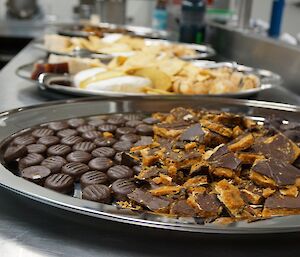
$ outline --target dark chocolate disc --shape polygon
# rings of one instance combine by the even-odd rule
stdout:
[[[160,122],[160,120],[150,117],[143,119],[143,122],[148,125],[152,125],[156,124]]]
[[[39,165],[44,159],[44,158],[41,154],[35,153],[29,153],[28,155],[21,159],[20,158],[19,165],[19,169],[21,170],[25,168],[30,166]]]
[[[79,179],[82,175],[88,171],[89,171],[89,167],[85,164],[77,162],[66,163],[62,168],[62,172],[73,177],[75,180]]]
[[[81,118],[74,118],[67,121],[67,123],[68,123],[70,127],[75,128],[76,128],[85,124],[85,120]]]
[[[35,183],[42,185],[44,182],[47,176],[49,176],[51,172],[47,167],[39,166],[39,165],[37,166],[31,166],[26,168],[21,171],[21,177]]]
[[[4,160],[7,162],[9,162],[23,157],[27,154],[27,150],[26,146],[22,145],[18,145],[14,146],[9,146],[6,150],[4,154]]]
[[[143,117],[143,115],[139,114],[131,113],[133,114],[128,113],[130,114],[124,114],[123,117],[126,121],[141,120]]]
[[[107,186],[98,184],[94,185],[90,185],[84,188],[82,192],[82,198],[88,200],[103,203],[110,203],[111,199],[111,195],[110,190]]]
[[[89,125],[83,125],[77,128],[78,133],[79,132],[82,133],[89,131],[94,131],[95,130],[95,126]]]
[[[89,162],[92,158],[92,155],[89,153],[82,151],[75,151],[68,154],[66,158],[68,162],[80,162],[85,163]]]
[[[108,182],[108,178],[106,174],[102,172],[98,171],[89,171],[82,175],[80,181],[82,188],[83,188],[90,185],[97,184],[105,184]]]
[[[139,124],[136,128],[137,134],[144,136],[152,136],[153,134],[153,129],[151,125],[141,124],[140,126]]]
[[[140,136],[135,134],[124,134],[126,135],[122,135],[120,138],[121,141],[128,141],[132,143],[133,143],[137,142],[140,138]]]
[[[112,187],[111,188],[116,199],[121,201],[125,201],[127,199],[127,195],[136,189],[136,185],[135,184],[132,180],[128,179],[118,179],[112,183]]]
[[[121,164],[122,157],[122,153],[124,152],[118,152],[117,154],[116,152],[114,159],[115,163],[120,164]]]
[[[57,132],[57,136],[61,137],[65,137],[74,136],[78,135],[78,131],[77,131],[74,129],[63,129],[65,130],[61,130]]]
[[[44,183],[45,188],[48,188],[58,192],[66,194],[72,192],[74,189],[74,179],[70,176],[66,174],[60,173],[56,173],[58,174],[53,174],[48,177],[45,181],[45,185]]]
[[[112,124],[103,124],[99,126],[98,125],[98,130],[102,132],[107,132],[114,133],[117,128],[117,126]]]
[[[32,133],[33,136],[35,137],[42,138],[40,137],[52,136],[54,135],[54,131],[50,129],[46,128],[38,128],[40,129],[35,129]]]
[[[122,135],[133,134],[136,132],[135,128],[129,127],[120,127],[116,129],[116,135],[117,137],[121,137]]]
[[[36,142],[39,144],[44,144],[45,146],[49,146],[57,144],[60,142],[60,138],[56,136],[46,136],[39,138],[40,139]]]
[[[46,167],[50,169],[51,171],[51,173],[57,173],[61,172],[61,170],[62,166],[66,164],[68,162],[65,159],[60,156],[51,156],[42,161],[41,165]]]
[[[67,145],[62,144],[58,144],[56,145],[50,146],[47,151],[47,154],[50,156],[56,155],[61,156],[65,156],[72,151],[71,147]]]
[[[107,171],[113,164],[112,160],[109,159],[105,157],[98,157],[91,160],[88,165],[90,168],[90,169],[94,170],[103,171]]]
[[[98,131],[88,131],[83,133],[82,132],[82,137],[86,140],[92,141],[96,139],[96,138],[100,138],[102,135],[102,133]]]
[[[76,151],[82,151],[89,152],[93,151],[96,147],[97,146],[93,143],[88,141],[85,141],[78,143],[73,146],[73,150]]]
[[[118,126],[121,126],[125,124],[126,120],[121,116],[112,116],[114,117],[110,117],[107,121],[107,123]]]
[[[120,142],[116,142],[113,146],[114,149],[119,152],[129,151],[131,149],[132,145],[133,144],[129,141],[118,141]]]
[[[47,148],[45,145],[41,144],[30,144],[32,145],[28,145],[26,146],[28,153],[42,153],[46,152]]]
[[[98,138],[94,140],[94,142],[97,146],[101,147],[108,146],[112,146],[115,142],[116,144],[117,140],[113,138]]]
[[[103,119],[92,119],[94,120],[90,120],[88,123],[88,124],[93,126],[98,127],[98,126],[106,123]]]
[[[68,136],[70,137],[66,137],[61,139],[61,143],[67,145],[71,146],[81,142],[85,140],[82,137],[78,136]]]
[[[53,130],[57,131],[61,130],[66,129],[69,127],[68,123],[64,121],[57,121],[55,122],[50,122],[48,125],[49,128]]]
[[[129,120],[131,121],[127,121],[125,125],[127,127],[134,127],[134,128],[138,126],[139,125],[143,124],[143,122],[139,120]]]
[[[13,141],[14,144],[21,145],[26,145],[33,144],[37,141],[36,140],[32,135],[24,135],[16,137]]]
[[[108,169],[107,174],[108,178],[112,181],[118,180],[119,179],[132,178],[134,174],[133,171],[133,170],[126,166],[122,165],[117,165]]]
[[[113,148],[109,147],[99,147],[101,148],[97,148],[94,150],[92,152],[93,157],[102,157],[100,156],[110,158],[114,157],[114,156],[116,152]]]

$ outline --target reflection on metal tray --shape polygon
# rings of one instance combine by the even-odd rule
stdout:
[[[162,112],[166,112],[175,107],[181,106],[183,107],[202,108],[241,113],[255,120],[264,121],[264,117],[275,116],[287,120],[294,121],[299,118],[300,107],[290,105],[255,101],[213,98],[200,98],[194,97],[192,102],[190,98],[182,97],[175,97],[172,99],[161,97],[161,99],[148,99],[141,97],[137,100],[129,97],[117,99],[105,99],[93,98],[77,100],[62,101],[33,107],[11,110],[0,114],[0,122],[2,127],[0,131],[0,158],[3,162],[3,149],[7,143],[6,139],[21,130],[39,124],[56,120],[113,113],[130,113],[138,111],[145,113],[149,113],[158,111]],[[190,218],[183,218],[177,219],[149,213],[120,209],[114,206],[92,202],[67,196],[36,185],[16,176],[2,165],[0,165],[0,184],[5,188],[33,200],[52,206],[88,216],[92,216],[101,219],[141,226],[152,227],[159,229],[166,229],[178,231],[185,231],[201,233],[225,233],[229,234],[274,233],[278,233],[294,231],[300,231],[300,215],[274,218],[266,220],[262,220],[250,223],[244,222],[238,222],[228,225],[206,224],[202,224],[201,220]]]

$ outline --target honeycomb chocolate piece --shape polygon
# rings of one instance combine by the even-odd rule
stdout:
[[[87,132],[88,131],[92,131],[96,130],[95,126],[89,125],[84,125],[77,127],[77,131],[81,133]]]
[[[250,179],[256,183],[260,185],[273,187],[276,186],[281,186],[294,185],[300,177],[300,170],[292,165],[284,161],[271,159],[266,159],[264,160],[260,160],[255,163],[252,168],[250,174]]]
[[[67,145],[61,144],[56,144],[58,145],[53,145],[48,148],[47,153],[50,156],[55,156],[53,155],[61,156],[65,156],[69,153],[71,152],[71,147]]]
[[[113,148],[109,147],[99,147],[101,148],[96,148],[96,149],[92,151],[92,156],[95,157],[102,157],[113,158],[115,156],[116,152]]]
[[[208,159],[208,161],[218,161],[219,158],[224,155],[229,153],[229,150],[227,146],[225,145],[220,145],[218,146],[214,149],[212,153]]]
[[[32,135],[24,135],[16,137],[13,141],[13,144],[20,145],[28,145],[33,144],[37,141],[36,140]]]
[[[77,143],[73,146],[73,150],[75,151],[79,151],[92,152],[96,147],[97,146],[93,143],[88,141],[84,141],[82,142]]]
[[[49,176],[46,180],[44,185],[45,187],[46,188],[51,189],[58,192],[65,194],[71,193],[74,189],[74,179],[70,176],[65,174],[59,173],[55,174],[53,174]]]
[[[300,143],[300,130],[288,130],[283,133],[283,134],[291,140],[296,143]]]
[[[63,129],[65,130],[61,130],[57,132],[57,136],[61,137],[61,138],[65,137],[74,136],[78,135],[78,132],[74,129]]]
[[[117,142],[117,140],[113,138],[98,138],[94,140],[94,142],[97,146],[102,147],[107,146],[111,146]]]
[[[138,125],[136,128],[136,131],[138,135],[145,136],[152,136],[153,134],[153,129],[151,125],[141,124],[142,125]]]
[[[22,177],[30,181],[40,185],[43,185],[46,178],[50,175],[51,171],[47,168],[42,166],[36,165],[38,166],[31,166],[26,168],[21,171],[21,177]]]
[[[200,124],[198,123],[196,124],[195,124],[190,127],[183,132],[180,137],[179,140],[184,141],[192,142],[193,141],[201,143],[204,139],[205,133],[202,128]]]
[[[42,144],[30,144],[32,145],[28,145],[26,146],[28,153],[40,153],[40,154],[44,153],[47,149],[48,148],[44,145]]]
[[[69,137],[65,137],[61,139],[61,143],[65,145],[72,146],[81,142],[85,140],[82,137],[78,136],[67,136]]]
[[[90,185],[99,184],[105,184],[108,182],[108,178],[106,174],[104,172],[98,171],[89,171],[87,172],[81,176],[80,182],[82,187],[83,188]]]
[[[50,169],[51,171],[51,173],[57,173],[61,172],[61,170],[62,166],[66,164],[67,162],[63,157],[59,156],[50,156],[42,161],[41,166],[44,166]]]
[[[133,170],[128,167],[124,165],[117,165],[108,169],[107,174],[109,180],[114,181],[120,179],[125,179],[132,178],[134,174],[133,175]]]
[[[143,124],[143,122],[139,120],[129,120],[131,121],[127,121],[125,124],[126,127],[133,127],[134,128],[138,126],[139,125]]]
[[[153,138],[149,136],[142,136],[141,135],[140,140],[139,140],[133,145],[136,146],[146,146],[152,144],[153,140]]]
[[[252,134],[250,132],[249,134],[243,135],[242,135],[238,137],[230,143],[228,144],[228,148],[229,150],[234,152],[238,151],[245,150],[251,147],[254,142],[254,138]]]
[[[46,128],[38,128],[40,129],[35,129],[32,133],[33,136],[39,138],[45,137],[48,136],[52,136],[54,135],[54,131],[50,129]]]
[[[120,138],[121,141],[128,141],[132,143],[136,143],[140,138],[141,137],[135,134],[124,134],[126,135],[122,135]]]
[[[82,192],[82,198],[88,200],[97,202],[102,203],[110,203],[111,199],[111,195],[110,190],[107,186],[98,184],[94,185],[90,185],[84,188]]]
[[[154,196],[150,193],[141,189],[138,188],[134,190],[134,191],[129,194],[128,193],[128,198],[133,201],[149,209],[150,210],[157,212],[164,212],[168,210],[171,203],[171,201],[167,199]]]
[[[68,162],[76,162],[87,163],[92,159],[92,155],[90,153],[82,151],[76,151],[69,153],[66,158]]]
[[[93,170],[97,170],[99,171],[106,172],[109,168],[113,166],[113,161],[105,157],[98,157],[93,159],[88,163],[89,168]]]
[[[19,160],[19,169],[21,170],[25,168],[30,166],[39,165],[44,159],[44,158],[41,154],[33,153],[29,153],[28,155],[23,158]]]
[[[134,134],[136,132],[135,128],[129,127],[120,127],[116,129],[116,136],[119,137],[124,136],[122,135]]]
[[[138,158],[134,156],[129,154],[130,153],[121,152],[121,159],[120,163],[123,165],[130,167],[132,167],[140,164],[140,162]]]
[[[210,194],[204,193],[202,194],[196,194],[195,200],[197,208],[197,210],[200,214],[201,216],[206,217],[216,216],[221,213],[222,209],[222,206],[216,195],[217,194]]]
[[[44,137],[40,137],[37,142],[38,144],[42,144],[48,147],[54,145],[59,144],[60,140],[60,138],[56,136],[42,136]]]
[[[68,123],[70,127],[75,128],[76,128],[85,124],[85,120],[81,118],[72,118],[74,119],[70,119],[66,122]]]
[[[4,159],[6,162],[10,162],[17,159],[24,157],[27,153],[28,152],[26,146],[22,145],[17,145],[15,146],[10,146],[5,150],[4,155]]]
[[[129,141],[118,141],[120,142],[116,142],[113,146],[114,149],[119,152],[129,151],[131,149],[132,145],[133,144]]]
[[[107,120],[107,123],[118,126],[121,126],[125,124],[126,120],[121,116],[114,116],[110,118]]]
[[[86,140],[92,141],[96,139],[96,138],[100,138],[102,135],[102,133],[98,131],[86,131],[88,132],[84,132],[82,135],[82,139],[83,138]]]
[[[203,128],[204,127],[222,136],[229,138],[231,137],[233,132],[232,131],[231,129],[219,123],[215,123],[208,120],[201,120],[201,124]]]
[[[143,122],[144,123],[148,125],[152,125],[156,124],[160,122],[161,121],[152,117],[147,117],[149,118],[146,118],[142,120]]]
[[[192,217],[196,215],[194,208],[189,205],[186,200],[181,200],[174,202],[171,206],[170,210],[170,214],[171,214],[179,216],[183,216]]]
[[[241,161],[233,154],[235,153],[227,153],[223,155],[218,157],[215,161],[211,162],[211,165],[215,166],[213,167],[217,167],[226,168],[232,170],[238,170],[239,166],[240,168]]]
[[[67,122],[63,121],[57,121],[55,122],[50,122],[48,125],[49,128],[55,131],[64,130],[62,129],[67,129],[69,126]]]
[[[127,196],[130,193],[136,189],[136,185],[135,184],[132,180],[126,179],[118,179],[112,183],[112,187],[111,188],[113,192],[114,197],[118,200],[120,201],[124,201],[128,199]]]
[[[98,130],[102,132],[107,132],[114,133],[116,131],[117,127],[116,125],[110,124],[103,124],[99,126],[98,125]]]
[[[76,180],[77,180],[85,173],[89,171],[89,167],[85,164],[77,162],[66,163],[62,168],[62,172],[66,174],[71,176],[72,177]]]

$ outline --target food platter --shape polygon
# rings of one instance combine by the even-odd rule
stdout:
[[[4,112],[0,114],[0,120],[2,128],[0,131],[0,138],[1,142],[0,153],[1,162],[3,159],[3,148],[7,142],[7,138],[23,129],[34,126],[38,124],[56,120],[112,113],[132,113],[138,110],[143,113],[147,113],[159,111],[164,113],[174,107],[186,107],[211,109],[236,113],[242,113],[254,120],[263,122],[265,118],[276,115],[276,117],[291,121],[296,121],[299,117],[300,108],[296,106],[274,103],[240,100],[213,98],[200,98],[194,97],[193,102],[190,98],[184,97],[169,99],[164,97],[148,99],[141,97],[139,99],[131,98],[105,99],[93,98],[77,100],[62,101],[38,106],[19,109]],[[120,209],[114,206],[77,199],[51,191],[33,184],[18,177],[12,173],[2,165],[0,167],[0,184],[4,187],[18,194],[33,200],[52,206],[73,212],[106,220],[142,226],[179,231],[206,233],[244,234],[277,233],[299,231],[300,227],[300,216],[295,215],[286,217],[281,217],[249,223],[245,222],[237,222],[229,225],[203,224],[200,221],[193,218],[185,218],[177,219],[149,213]]]

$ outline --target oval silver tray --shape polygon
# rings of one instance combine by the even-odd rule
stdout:
[[[261,82],[260,86],[258,88],[242,91],[236,93],[205,95],[211,97],[222,97],[245,98],[255,95],[262,91],[270,89],[281,84],[281,77],[277,74],[270,71],[261,69],[257,69],[243,65],[239,65],[235,63],[227,62],[216,63],[212,61],[193,61],[193,63],[199,67],[211,68],[228,67],[233,68],[239,71],[247,73],[252,73],[256,75],[260,78]],[[65,81],[72,84],[73,77],[69,75],[49,74],[41,74],[39,78],[38,85],[40,89],[45,90],[50,90],[55,91],[58,93],[80,96],[110,96],[115,97],[130,96],[134,96],[138,97],[142,96],[146,97],[150,96],[155,97],[161,97],[162,95],[135,94],[131,93],[123,93],[107,91],[85,90],[77,88],[70,86],[70,87],[58,84],[58,82]],[[16,70],[16,74],[21,78],[35,82],[37,82],[31,79],[31,74],[35,62],[27,64],[21,66]],[[176,97],[180,97],[183,95],[169,95],[165,97],[171,98]],[[196,95],[190,96],[186,95],[186,97],[202,96],[204,95]]]
[[[0,159],[3,164],[3,148],[7,142],[7,138],[21,130],[27,128],[40,124],[56,120],[112,113],[125,113],[138,111],[145,113],[158,112],[168,112],[171,108],[180,106],[184,107],[201,108],[241,113],[255,120],[263,122],[266,117],[272,116],[283,117],[283,119],[292,121],[299,120],[300,111],[300,107],[290,105],[257,101],[198,97],[190,98],[180,97],[174,97],[173,99],[161,98],[146,99],[142,97],[138,99],[128,98],[115,98],[111,99],[87,98],[78,100],[58,101],[51,104],[47,104],[31,107],[21,108],[0,113]],[[272,233],[279,233],[296,231],[300,231],[300,215],[281,217],[258,221],[250,223],[244,222],[238,222],[227,225],[207,224],[203,224],[200,219],[188,218],[183,218],[177,219],[145,212],[140,212],[124,209],[120,209],[114,206],[92,202],[64,195],[39,186],[18,177],[2,165],[0,163],[0,185],[5,188],[34,201],[42,202],[47,206],[54,206],[72,212],[94,217],[101,219],[141,226],[163,229],[201,233],[251,234]]]

